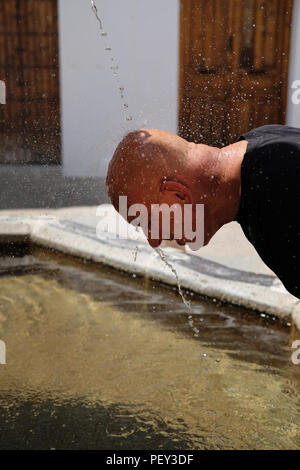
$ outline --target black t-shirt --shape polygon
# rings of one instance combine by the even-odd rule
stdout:
[[[281,125],[266,125],[244,134],[237,140],[247,140],[248,144],[241,171],[241,199],[239,211],[236,217],[249,241],[253,244],[261,258],[280,279],[288,291],[300,299],[300,218],[299,214],[300,200],[300,129]]]

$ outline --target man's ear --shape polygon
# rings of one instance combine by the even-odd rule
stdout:
[[[161,196],[165,199],[164,197],[171,198],[173,203],[178,202],[182,202],[185,204],[193,204],[193,197],[191,192],[189,188],[183,184],[179,182],[172,180],[166,180],[164,179],[161,184],[160,188]]]

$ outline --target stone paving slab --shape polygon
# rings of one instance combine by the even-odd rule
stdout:
[[[138,232],[129,225],[127,240],[116,239],[114,228],[115,220],[127,228],[127,224],[120,218],[111,205],[106,205],[102,217],[96,215],[96,207],[80,207],[56,210],[14,211],[0,211],[0,240],[27,239],[40,246],[110,266],[138,276],[145,276],[172,285],[176,285],[176,279],[170,269],[160,260],[159,256],[148,244],[142,232]],[[169,246],[163,247],[167,258],[177,271],[182,287],[200,294],[281,318],[289,319],[293,316],[295,322],[300,328],[300,312],[298,299],[287,292],[277,277],[264,265],[251,245],[248,243],[237,224],[230,224],[218,232],[210,244],[195,254]],[[96,234],[96,228],[100,221],[101,229]],[[247,258],[251,267],[247,271]]]

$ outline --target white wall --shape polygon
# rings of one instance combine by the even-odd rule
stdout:
[[[300,127],[300,104],[293,103],[292,96],[296,90],[292,89],[292,85],[296,80],[300,81],[300,0],[294,0],[293,22],[292,31],[291,43],[290,64],[289,77],[288,100],[287,124],[296,127]],[[300,95],[298,92],[298,98]]]
[[[177,0],[94,0],[103,20],[104,31],[108,32],[108,38],[100,37],[98,24],[90,6],[90,0],[59,0],[59,13],[62,121],[63,145],[63,167],[65,175],[82,176],[105,176],[108,163],[120,139],[130,130],[143,126],[165,129],[173,132],[177,132],[178,72],[178,59],[179,4]],[[124,85],[129,109],[127,114],[131,114],[134,118],[131,122],[126,121],[118,86]],[[119,84],[110,69],[110,58],[112,54],[119,66]],[[104,50],[105,44],[112,46],[112,53]]]

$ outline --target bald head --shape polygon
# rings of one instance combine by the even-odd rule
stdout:
[[[118,146],[110,163],[106,182],[109,196],[115,208],[119,210],[119,196],[126,196],[128,205],[142,204],[150,215],[153,205],[167,206],[171,208],[180,206],[182,214],[186,205],[191,205],[193,212],[193,225],[195,222],[195,207],[200,204],[205,204],[205,243],[207,243],[216,231],[223,225],[233,220],[239,207],[240,195],[240,170],[247,143],[239,142],[225,148],[220,149],[201,144],[190,143],[176,135],[169,132],[157,130],[140,129],[127,135]],[[156,239],[151,231],[152,221],[149,221],[148,241],[153,246],[157,246],[163,238]],[[173,225],[172,234],[179,244],[184,244],[190,240],[184,237],[178,239],[174,234],[175,230]],[[131,223],[131,219],[128,213],[127,220]]]
[[[180,179],[185,174],[185,170],[189,160],[189,151],[192,145],[183,139],[176,135],[165,131],[142,129],[130,133],[123,139],[117,148],[111,161],[109,167],[106,182],[109,196],[114,206],[118,207],[119,196],[127,196],[129,204],[140,203],[145,204],[157,203],[158,200],[161,182],[165,179]]]

